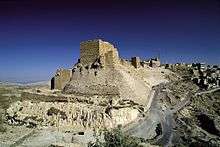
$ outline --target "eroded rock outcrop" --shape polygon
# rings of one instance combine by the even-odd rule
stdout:
[[[29,127],[45,126],[64,127],[75,128],[73,127],[80,128],[112,128],[118,125],[123,125],[135,120],[138,116],[140,114],[140,110],[130,105],[122,106],[124,105],[112,106],[100,106],[96,105],[96,106],[83,103],[76,103],[54,102],[42,102],[36,103],[29,101],[25,101],[21,102],[20,101],[13,103],[7,111],[7,120],[9,124],[18,125],[25,125]]]

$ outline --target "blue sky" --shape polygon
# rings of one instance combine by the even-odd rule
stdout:
[[[121,57],[128,58],[132,56],[139,56],[142,58],[156,57],[159,53],[162,61],[167,63],[186,62],[205,62],[209,64],[220,64],[220,3],[216,0],[170,0],[164,1],[160,0],[144,1],[140,0],[131,2],[113,0],[104,2],[100,0],[88,1],[83,0],[79,2],[67,1],[47,1],[17,0],[10,1],[2,0],[0,3],[0,80],[18,82],[48,80],[52,77],[58,67],[62,67],[67,68],[72,67],[79,57],[79,43],[82,41],[95,38],[101,38],[114,44],[118,49]]]

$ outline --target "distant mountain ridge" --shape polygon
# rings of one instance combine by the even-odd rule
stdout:
[[[19,83],[21,82],[12,82],[4,81],[0,81],[0,85],[4,85],[19,86],[30,86],[45,85],[50,85],[50,81],[44,81],[30,82],[25,82]]]

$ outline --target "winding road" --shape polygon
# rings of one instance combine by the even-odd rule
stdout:
[[[181,109],[185,106],[190,103],[190,98],[191,94],[189,93],[188,93],[186,98],[178,104],[171,108],[162,109],[162,108],[159,102],[160,100],[160,93],[162,92],[164,83],[162,83],[157,86],[153,88],[150,96],[148,97],[152,97],[152,102],[149,110],[147,113],[145,118],[133,123],[130,128],[125,128],[125,132],[131,135],[142,138],[147,139],[157,138],[156,139],[156,144],[161,145],[165,147],[169,146],[171,143],[172,138],[173,134],[174,121],[173,116],[177,111]],[[162,134],[160,135],[155,134],[155,131],[158,124],[161,124],[162,130]]]

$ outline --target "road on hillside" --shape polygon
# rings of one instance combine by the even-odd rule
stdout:
[[[217,91],[219,91],[220,90],[220,86],[219,88],[217,88],[205,91],[199,92],[198,92],[194,95],[199,95],[211,93]]]
[[[127,133],[140,138],[149,139],[150,139],[156,136],[155,132],[156,126],[161,123],[162,130],[162,134],[156,137],[157,139],[156,143],[165,147],[170,145],[172,140],[174,123],[173,115],[179,110],[183,108],[186,105],[190,103],[190,94],[188,94],[186,98],[178,104],[173,107],[170,109],[168,108],[164,110],[161,107],[159,102],[160,100],[160,95],[159,95],[163,89],[163,83],[153,88],[154,92],[151,92],[153,95],[153,99],[148,113],[145,118],[139,121],[135,122],[137,124],[133,124],[132,127],[126,130]]]

